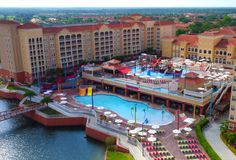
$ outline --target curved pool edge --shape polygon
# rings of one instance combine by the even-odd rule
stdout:
[[[160,110],[161,110],[161,109],[153,107],[150,105],[149,104],[151,103],[141,101],[139,100],[133,100],[127,99],[127,98],[120,95],[118,95],[111,93],[108,94],[104,93],[96,93],[95,95],[94,93],[94,97],[96,95],[100,95],[113,96],[117,97],[125,101],[134,102],[142,103],[142,104],[146,105],[151,108],[153,109]],[[157,124],[160,126],[164,126],[168,125],[172,123],[176,120],[175,115],[170,112],[171,111],[165,110],[165,112],[168,112],[172,118],[173,119],[169,122],[161,124]],[[73,100],[78,104],[79,104],[86,106],[83,104],[78,102],[78,100],[74,97],[85,97],[87,96],[72,95]],[[122,118],[126,120],[129,120],[123,117],[123,116],[112,110],[105,108],[105,109],[113,112],[120,116]],[[143,126],[148,126],[155,125],[153,124],[149,123],[151,124],[146,124]],[[142,124],[142,122],[138,122],[138,121],[135,123]]]

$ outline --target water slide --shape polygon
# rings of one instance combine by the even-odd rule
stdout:
[[[91,96],[92,94],[92,87],[88,87],[88,89],[87,96]]]
[[[86,88],[80,88],[79,91],[79,96],[86,96]]]

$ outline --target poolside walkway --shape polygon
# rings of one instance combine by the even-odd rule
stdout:
[[[221,122],[222,122],[228,118],[225,115],[219,122],[215,122],[211,123],[211,124],[208,128],[204,129],[204,133],[206,138],[209,143],[217,153],[220,157],[223,160],[236,160],[236,157],[228,148],[223,142],[220,137],[220,126]]]

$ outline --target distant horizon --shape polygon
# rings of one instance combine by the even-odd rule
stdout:
[[[207,8],[229,8],[236,7],[236,3],[235,0],[120,0],[116,1],[106,0],[69,0],[71,1],[65,0],[57,0],[55,3],[55,0],[0,0],[0,6],[3,8],[58,8],[73,8],[77,7],[82,8],[153,8]]]
[[[210,8],[223,8],[221,9],[230,8],[235,8],[236,10],[236,6],[232,7],[220,7],[218,6],[214,7],[216,6],[210,7],[211,6],[207,7],[190,7],[186,6],[182,7],[4,7],[0,6],[0,8],[10,8],[21,9],[25,9],[32,8],[30,9],[36,8],[40,8],[55,9],[59,9],[57,8],[62,9],[62,8],[71,9],[111,9],[109,8],[116,9],[141,9],[148,8],[153,9],[168,8],[174,8],[176,9],[181,8],[179,9],[184,8],[198,8],[196,9],[201,8],[205,9]]]

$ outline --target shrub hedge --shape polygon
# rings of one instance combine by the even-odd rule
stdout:
[[[212,160],[221,160],[221,159],[218,155],[213,149],[206,139],[203,133],[202,132],[202,128],[208,124],[209,120],[206,118],[201,119],[196,125],[195,130],[195,131],[198,139],[200,143],[208,155],[211,159]]]

